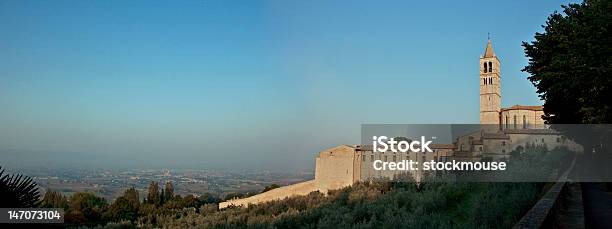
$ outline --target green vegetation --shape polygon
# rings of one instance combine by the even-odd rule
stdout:
[[[549,16],[542,33],[536,33],[534,42],[522,42],[526,55],[529,59],[529,64],[522,70],[530,74],[529,79],[537,89],[538,94],[544,102],[544,118],[553,128],[563,132],[567,136],[584,147],[586,155],[578,164],[595,175],[592,177],[612,177],[612,169],[608,164],[612,159],[612,149],[609,144],[612,140],[612,131],[609,126],[585,125],[580,127],[555,124],[612,124],[612,77],[610,77],[612,66],[610,59],[612,51],[610,39],[612,28],[612,3],[608,0],[587,0],[579,4],[570,4],[564,7],[563,13],[556,12]]]
[[[529,59],[529,64],[522,70],[531,73],[529,79],[538,90],[539,95],[544,101],[545,120],[552,124],[607,123],[612,123],[612,79],[609,74],[612,67],[610,59],[611,48],[610,44],[612,16],[612,5],[609,0],[588,0],[580,4],[570,4],[564,7],[564,15],[556,12],[550,15],[542,33],[535,33],[535,41],[530,43],[524,42],[525,53]]]
[[[417,183],[407,174],[398,176],[393,180],[379,180],[359,183],[343,189],[331,191],[325,195],[316,191],[306,196],[295,197],[241,208],[234,207],[218,210],[218,203],[222,200],[213,195],[206,193],[198,197],[191,195],[182,196],[174,194],[174,184],[167,182],[162,186],[157,182],[151,182],[146,197],[141,201],[137,190],[131,187],[111,203],[91,193],[77,192],[67,197],[56,191],[48,190],[40,202],[37,195],[29,199],[22,199],[33,193],[38,194],[36,185],[31,180],[20,175],[16,176],[3,175],[3,185],[11,188],[3,190],[3,204],[28,200],[23,203],[37,203],[31,206],[65,209],[65,226],[108,227],[191,227],[214,228],[244,228],[248,227],[263,228],[275,227],[324,228],[364,228],[383,227],[387,228],[410,227],[422,228],[437,227],[481,228],[509,228],[535,203],[545,187],[545,183],[489,183],[451,182],[450,177],[439,173],[428,175],[422,183]],[[546,176],[560,173],[555,168],[565,168],[574,154],[560,147],[549,151],[546,146],[526,145],[511,153],[512,157],[510,161],[511,165],[520,165],[513,175],[542,174]],[[276,184],[271,184],[261,191],[265,192],[280,187]],[[245,197],[254,193],[228,195],[226,198]],[[25,192],[14,194],[8,193],[16,190]]]
[[[102,223],[102,214],[108,209],[106,201],[102,198],[98,197],[93,194],[84,192],[79,192],[72,195],[68,202],[68,208],[65,214],[65,219],[70,221],[71,223],[84,224],[93,224]]]
[[[218,203],[222,200],[213,195],[206,193],[198,197],[191,195],[182,196],[174,194],[174,184],[167,182],[162,186],[157,182],[151,182],[146,197],[141,201],[137,190],[131,187],[111,203],[91,193],[77,192],[67,197],[56,191],[48,190],[38,205],[40,207],[65,209],[65,226],[76,226],[113,228],[118,227],[137,227],[154,228],[158,227],[245,228],[249,227],[260,228],[379,228],[397,228],[402,227],[415,228],[446,227],[469,228],[507,228],[516,223],[545,190],[546,183],[486,183],[452,182],[449,176],[440,173],[427,175],[423,182],[417,183],[407,174],[396,176],[394,180],[379,180],[358,183],[350,187],[331,191],[325,195],[315,191],[308,195],[249,206],[244,208],[234,207],[218,210]],[[551,175],[559,172],[554,168],[565,168],[574,154],[562,148],[547,150],[545,146],[526,145],[512,152],[511,164],[525,166],[515,170],[514,173]],[[268,191],[280,186],[273,184],[266,187],[262,192]],[[250,194],[229,195],[228,198],[249,196]]]
[[[431,182],[419,186],[414,183],[382,181],[368,183],[359,183],[347,188],[330,192],[328,196],[315,192],[303,197],[298,197],[242,208],[232,208],[219,211],[200,209],[200,211],[187,211],[180,218],[164,217],[157,226],[168,227],[189,227],[196,226],[206,228],[244,228],[248,227],[263,228],[273,227],[284,228],[290,227],[311,228],[421,228],[431,227],[438,228],[445,227],[480,228],[510,228],[536,200],[542,186],[542,183],[457,183]]]
[[[524,182],[529,181],[533,182],[556,181],[565,172],[570,168],[570,164],[577,154],[564,147],[559,147],[549,150],[546,145],[537,145],[528,143],[525,148],[521,146],[510,153],[511,157],[508,163],[508,170],[501,172],[496,172],[486,179],[482,180],[491,181],[522,181]],[[486,176],[488,174],[481,174]]]
[[[270,185],[265,187],[263,191],[260,193],[263,193],[271,190],[274,189],[281,187],[280,185],[276,184],[272,184]]]
[[[612,3],[607,0],[587,0],[580,4],[571,4],[564,7],[563,14],[555,12],[549,17],[544,27],[544,32],[535,34],[535,39],[532,43],[523,42],[526,55],[529,59],[529,64],[522,70],[531,74],[528,79],[534,84],[540,97],[544,100],[544,118],[548,124],[612,124],[612,79],[609,74],[612,67],[610,42],[612,17]],[[609,128],[601,128],[583,129],[579,131],[553,125],[553,127],[565,132],[570,137],[586,148],[584,152],[605,152],[610,155],[609,144],[612,134]]]
[[[40,205],[47,207],[61,207],[66,209],[66,222],[70,225],[106,227],[138,227],[153,228],[157,227],[186,228],[194,227],[209,228],[349,228],[436,228],[445,227],[468,228],[508,228],[514,225],[545,191],[546,183],[486,183],[452,182],[447,175],[429,174],[422,183],[417,183],[408,175],[401,175],[392,180],[380,180],[358,183],[350,187],[332,191],[326,194],[313,192],[306,196],[294,197],[246,207],[234,207],[218,210],[220,199],[210,194],[205,194],[198,197],[191,195],[184,196],[174,195],[174,185],[167,182],[162,190],[159,182],[151,182],[147,196],[141,203],[136,189],[131,188],[110,204],[88,193],[77,193],[67,198],[56,192],[48,191]],[[571,152],[561,148],[547,150],[545,146],[528,145],[512,152],[511,164],[526,166],[512,172],[527,174],[542,173],[546,175],[558,173],[554,168],[565,167],[573,156]],[[262,191],[267,191],[279,186],[272,184]],[[227,198],[251,195],[231,195]]]
[[[148,225],[157,225],[157,221],[158,217],[178,214],[177,216],[189,209],[201,208],[208,204],[216,204],[221,200],[210,194],[206,193],[199,197],[187,194],[184,198],[179,195],[174,195],[174,187],[172,183],[166,182],[164,189],[160,191],[158,182],[151,182],[147,197],[141,203],[137,189],[131,188],[127,189],[124,194],[109,204],[102,198],[98,197],[93,194],[84,192],[78,192],[73,194],[68,198],[56,191],[48,190],[40,202],[39,207],[53,208],[63,208],[65,211],[65,223],[68,225],[91,226],[102,225],[114,226],[127,225],[135,226],[137,222]]]
[[[326,195],[316,192],[303,196],[240,208],[234,207],[221,210],[217,209],[218,198],[210,202],[206,198],[189,196],[182,198],[176,196],[162,205],[158,206],[145,202],[134,201],[137,194],[134,189],[130,189],[109,205],[89,193],[78,193],[67,199],[54,192],[48,192],[43,201],[47,207],[63,207],[67,209],[66,221],[68,225],[93,226],[109,228],[120,227],[172,227],[187,228],[191,227],[212,228],[285,228],[289,227],[296,228],[422,228],[437,227],[482,228],[507,228],[512,226],[537,200],[544,183],[466,183],[426,182],[419,185],[415,182],[379,180],[379,181],[358,183],[352,186],[339,190],[331,191]]]
[[[35,182],[29,177],[18,174],[9,175],[4,173],[4,169],[0,165],[0,207],[8,208],[13,207],[23,207],[21,208],[32,207],[38,205],[40,195]]]

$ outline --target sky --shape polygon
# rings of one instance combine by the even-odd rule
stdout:
[[[408,124],[479,123],[479,57],[484,51],[489,33],[502,66],[502,106],[542,104],[522,68],[528,63],[520,42],[531,41],[549,15],[569,1],[282,1],[123,1],[119,0],[81,1],[44,1],[0,0],[0,163],[14,167],[45,166],[105,167],[270,169],[313,170],[315,156],[321,150],[341,144],[359,144],[360,125],[366,123],[404,123]]]

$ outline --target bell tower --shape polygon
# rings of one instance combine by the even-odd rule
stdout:
[[[488,42],[484,54],[480,58],[480,124],[500,124],[501,97],[500,90],[500,62],[494,52],[490,38],[488,38]]]

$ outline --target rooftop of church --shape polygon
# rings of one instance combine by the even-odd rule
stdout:
[[[543,106],[531,106],[519,105],[515,105],[508,108],[502,108],[502,111],[513,110],[528,110],[539,111],[543,111]]]

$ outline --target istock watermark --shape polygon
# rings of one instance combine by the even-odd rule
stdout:
[[[610,145],[612,133],[612,124],[556,124],[536,126],[523,125],[475,124],[362,124],[361,133],[361,144],[349,147],[355,151],[352,163],[355,169],[353,173],[363,180],[376,179],[399,179],[408,175],[418,182],[428,176],[449,178],[463,182],[553,182],[563,179],[584,182],[612,182],[612,168],[609,166],[612,160],[612,149]]]
[[[373,141],[372,143],[374,152],[385,152],[389,150],[393,152],[400,152],[405,153],[409,151],[414,152],[434,152],[428,147],[433,141],[425,141],[425,136],[421,136],[421,141],[414,141],[406,140],[402,139],[398,141],[395,140],[395,138],[390,138],[386,136],[373,136]]]
[[[419,162],[419,161],[408,160],[394,161],[384,161],[379,159],[372,162],[372,165],[375,171],[386,170],[390,170],[394,171],[398,170],[409,171],[415,171],[419,170],[430,171],[439,171],[443,170],[452,171],[452,170],[459,171],[478,171],[483,170],[487,171],[504,170],[506,169],[506,162],[502,161],[481,162],[459,161],[454,160],[443,162],[432,160]],[[416,153],[433,153],[434,151],[430,147],[433,141],[426,141],[426,136],[421,136],[419,141],[402,138],[390,138],[386,136],[372,136],[372,149],[374,153],[384,153],[388,152],[399,153],[407,153],[411,152]],[[437,138],[435,137],[431,137],[432,140]]]

